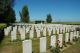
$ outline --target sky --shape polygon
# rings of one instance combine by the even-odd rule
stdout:
[[[51,14],[53,21],[54,22],[80,22],[80,0],[16,0],[15,3],[14,7],[13,7],[15,11],[17,21],[21,21],[20,20],[19,10],[20,12],[25,4],[26,5],[28,6],[30,19],[31,21],[40,20],[46,20],[47,14]]]

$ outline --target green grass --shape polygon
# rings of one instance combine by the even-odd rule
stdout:
[[[18,38],[17,41],[11,42],[10,36],[4,38],[1,44],[0,45],[0,53],[22,53],[22,41],[20,39],[20,35],[18,35],[17,38]],[[68,48],[67,49],[62,51],[61,53],[80,53],[80,37],[79,40],[75,43],[77,44],[72,45]],[[40,52],[39,49],[39,38],[36,38],[36,34],[34,33],[35,36],[33,40],[32,38],[32,44],[33,42],[32,47],[33,53],[39,53]],[[50,36],[47,35],[47,53],[50,53],[50,48],[49,50],[50,42]],[[4,27],[6,25],[4,24],[0,24],[0,27]],[[26,39],[30,39],[28,38],[26,37]],[[26,35],[28,35],[27,33]]]
[[[21,35],[17,34],[17,38],[19,39],[15,40],[17,41],[11,42],[11,38],[10,35],[6,37],[5,36],[1,44],[0,45],[0,53],[22,53],[22,40],[20,40],[20,36]],[[79,53],[80,49],[80,37],[79,39],[76,43],[75,45],[71,45],[70,47],[65,50],[64,50],[60,53],[72,53],[76,51],[78,53]],[[40,49],[39,44],[40,43],[39,38],[38,38],[35,36],[32,40],[32,47],[33,53],[39,53],[40,52],[39,49],[40,51],[39,47]],[[46,35],[47,39],[47,53],[50,53],[50,47],[49,49],[50,45],[50,37],[52,36]],[[30,35],[28,34],[26,34],[26,38],[27,39],[28,39],[30,38],[27,38],[27,35]],[[37,34],[33,34],[35,35]],[[48,33],[47,32],[47,34],[48,34]],[[67,45],[67,44],[66,43],[66,45]]]
[[[77,43],[70,46],[70,47],[65,50],[64,50],[60,53],[80,53],[80,37],[77,42],[75,42]]]
[[[54,24],[65,24],[70,25],[68,24],[73,25],[80,25],[80,22],[51,22]]]
[[[80,25],[80,22],[53,22],[51,23],[46,23],[49,24],[67,24],[70,25],[68,24],[73,25]],[[27,24],[34,24],[36,22],[33,21],[29,23],[24,23]],[[23,23],[21,22],[19,22],[19,23]],[[18,23],[18,22],[17,22],[17,23]]]
[[[19,34],[17,33],[17,40],[13,42],[11,42],[11,38],[9,33],[9,36],[5,37],[4,38],[1,44],[0,44],[0,53],[22,53],[22,41]],[[32,50],[33,50],[33,53],[39,53],[40,52],[40,47],[39,48],[40,40],[39,41],[40,37],[38,39],[35,32],[34,35],[35,37],[32,39]],[[49,46],[50,46],[50,36],[49,35],[46,35],[47,36],[47,51],[49,53]],[[28,36],[29,34],[26,34],[26,39],[29,39],[29,36]],[[43,35],[41,35],[43,37]],[[28,37],[28,38],[27,38]]]
[[[11,42],[10,40],[10,36],[6,37],[5,37],[0,45],[0,53],[22,53],[22,41],[17,41]],[[62,51],[61,53],[79,53],[80,51],[80,37],[79,39],[76,43],[76,44],[71,45],[70,47]],[[34,38],[36,39],[32,39],[32,44],[33,42],[32,48],[34,53],[39,53],[40,52],[39,49],[39,38]],[[49,47],[50,45],[50,36],[47,36],[47,53],[51,52],[50,51]]]
[[[4,23],[0,23],[0,29],[4,29],[2,28],[6,27],[6,24]]]

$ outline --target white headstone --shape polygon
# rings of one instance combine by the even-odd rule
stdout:
[[[73,34],[73,38],[74,40],[76,36],[77,39],[77,32],[76,31],[72,32],[75,34]]]
[[[49,37],[50,35],[51,37],[52,28],[48,27],[47,29]]]
[[[26,29],[26,33],[28,33],[30,28],[28,26]]]
[[[30,40],[24,40],[22,46],[23,44],[23,53],[32,53],[32,41]]]
[[[65,42],[69,42],[69,33],[66,33],[65,36]]]
[[[55,30],[57,30],[57,34],[59,34],[59,29],[59,28]]]
[[[74,33],[74,37],[78,36],[77,35],[77,32],[76,31],[72,32]]]
[[[63,31],[61,26],[60,31],[61,34]]]
[[[73,42],[73,38],[74,34],[73,32],[70,32],[70,42]]]
[[[40,37],[40,53],[46,52],[46,37],[42,37],[41,39]]]
[[[79,36],[79,31],[77,31],[77,39]]]
[[[25,30],[21,30],[21,40],[25,40]]]
[[[10,32],[12,27],[10,26],[4,29],[4,35],[7,36],[8,36]]]
[[[44,28],[43,31],[43,36],[46,36],[46,28]]]
[[[62,40],[63,42],[63,34],[59,34],[58,38],[59,44],[58,42],[60,48],[61,47],[63,46]]]
[[[40,30],[35,31],[37,32],[37,38],[40,37]]]
[[[30,38],[32,39],[34,36],[34,31],[32,30],[30,30]]]
[[[16,31],[11,31],[11,41],[17,40],[16,39]]]
[[[8,36],[8,30],[6,29],[4,29],[4,32],[5,36]]]
[[[65,33],[65,27],[63,27],[63,33]]]
[[[53,34],[57,33],[56,32],[55,28],[53,28]]]
[[[54,36],[51,36],[51,46],[56,47],[56,35],[52,35]]]
[[[48,31],[48,35],[51,36],[51,31]]]

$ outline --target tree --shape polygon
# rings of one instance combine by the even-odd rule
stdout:
[[[22,22],[22,16],[21,12],[19,12],[21,19],[20,17],[20,22]]]
[[[23,22],[29,23],[30,20],[29,17],[28,7],[25,5],[22,9],[21,13],[20,11],[19,14],[20,12],[20,17],[21,17],[20,21]]]
[[[0,23],[7,23],[6,26],[7,27],[9,23],[11,23],[15,22],[15,13],[13,9],[14,0],[0,0]],[[4,36],[4,27],[0,25],[1,26],[0,29],[0,44],[2,40],[3,40]]]
[[[11,23],[15,22],[16,18],[15,17],[15,13],[13,9],[14,0],[0,0],[0,23]]]
[[[13,8],[9,7],[10,8],[6,11],[5,15],[6,17],[5,18],[5,22],[8,23],[14,23],[16,19],[15,14],[15,10],[14,12]]]
[[[46,21],[47,23],[51,23],[52,22],[52,18],[50,13],[49,15],[48,13]]]

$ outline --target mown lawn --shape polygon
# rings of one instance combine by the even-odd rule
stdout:
[[[11,42],[10,36],[6,37],[5,37],[2,42],[1,44],[0,42],[0,53],[22,53],[22,41],[18,40],[13,42]],[[80,53],[80,37],[79,39],[76,43],[76,44],[71,45],[70,47],[62,51],[61,53]],[[33,46],[32,44],[33,53],[39,53],[39,38],[36,38],[32,39]],[[47,48],[47,53],[51,53],[49,52],[50,48],[49,50],[48,48],[50,45],[50,36],[47,36]],[[2,27],[1,25],[3,24],[0,25]],[[19,36],[19,38],[20,38],[20,37]]]
[[[0,53],[22,53],[22,41],[21,40],[17,40],[13,42],[11,40],[9,35],[8,37],[4,37],[4,38],[1,44],[0,45]],[[40,43],[39,38],[35,38],[33,39],[32,40],[32,47],[33,53],[39,53],[40,52],[39,49],[40,48],[39,45],[39,41]],[[47,41],[48,39],[47,44],[47,48],[48,50],[49,45],[48,45],[50,41],[50,39],[51,38],[47,37]],[[47,52],[48,52],[49,51],[47,51]]]
[[[7,38],[6,36],[0,45],[0,53],[22,53],[22,41],[18,40],[18,41],[11,42],[10,39],[9,35]],[[62,51],[61,53],[80,53],[80,37],[79,39],[76,43],[76,44],[71,45],[70,47]],[[33,45],[32,44],[33,49],[32,47],[34,53],[39,53],[39,38],[34,38],[36,39],[32,39],[33,43],[32,41]],[[50,44],[50,39],[50,37],[47,37],[47,39],[48,40],[47,42],[47,53],[51,53],[49,52],[50,48],[49,50],[48,48]]]
[[[70,25],[68,24],[73,25],[80,25],[80,22],[51,22],[54,24],[67,24]]]
[[[75,42],[77,43],[70,46],[70,47],[65,50],[64,50],[60,53],[80,53],[80,37],[77,42]]]

